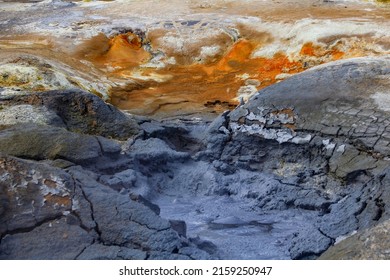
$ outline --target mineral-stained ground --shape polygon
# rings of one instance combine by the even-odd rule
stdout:
[[[266,0],[166,1],[144,0],[84,1],[47,0],[20,1],[2,0],[0,4],[0,259],[355,259],[390,259],[390,6],[389,1],[337,0]]]

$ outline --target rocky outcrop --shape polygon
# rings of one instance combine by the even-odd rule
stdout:
[[[12,104],[13,109],[17,105],[31,105],[31,109],[38,107],[51,112],[52,116],[55,120],[49,120],[45,123],[63,126],[67,128],[67,130],[78,133],[96,135],[121,140],[125,140],[137,134],[139,129],[137,123],[130,117],[124,114],[111,105],[103,102],[98,96],[78,90],[71,90],[67,91],[52,91],[35,93],[24,95],[9,96],[1,97],[0,101],[2,105],[2,110],[6,109],[8,104]]]
[[[389,57],[346,60],[317,67],[267,88],[231,112],[227,111],[210,123],[188,119],[160,121],[126,115],[90,94],[74,91],[36,93],[1,98],[0,163],[0,238],[0,258],[5,259],[233,259],[314,259],[323,254],[323,258],[387,258],[386,243],[380,238],[386,231],[389,218],[390,193],[388,188],[390,177],[388,143],[389,105],[387,96],[389,92],[390,62]],[[356,231],[354,236],[338,242]]]
[[[170,222],[159,217],[156,206],[139,196],[116,191],[131,187],[133,173],[124,171],[109,175],[113,168],[122,168],[124,161],[120,142],[104,137],[132,139],[138,131],[138,126],[135,121],[93,95],[81,92],[63,92],[38,93],[2,99],[2,128],[0,132],[0,150],[2,154],[0,161],[0,198],[1,202],[0,221],[0,259],[163,259],[174,259],[209,258],[209,254],[201,250],[173,229]],[[31,109],[29,114],[19,118],[21,106]]]
[[[1,196],[2,205],[0,259],[79,259],[89,258],[98,259],[118,259],[122,258],[133,259],[147,259],[151,254],[165,258],[166,254],[172,258],[189,259],[188,254],[181,254],[182,248],[187,247],[185,240],[180,239],[177,232],[172,229],[169,222],[160,218],[148,207],[97,182],[92,174],[88,174],[80,167],[72,167],[65,171],[43,163],[39,163],[8,157],[2,157],[1,162],[2,191]],[[207,253],[197,254],[207,259]],[[191,248],[190,252],[197,252],[197,248]]]
[[[229,113],[222,114],[211,126],[206,138],[207,150],[198,154],[202,158],[214,158],[214,166],[226,174],[231,174],[243,169],[275,174],[279,184],[271,183],[261,186],[259,191],[248,190],[247,196],[254,198],[255,205],[262,209],[279,209],[298,208],[317,212],[319,216],[314,225],[314,230],[302,230],[291,238],[292,242],[289,250],[291,258],[311,258],[319,255],[339,237],[374,225],[379,221],[387,221],[389,200],[386,182],[388,178],[389,140],[388,136],[389,112],[390,105],[387,101],[389,92],[390,60],[385,57],[376,59],[362,58],[337,62],[314,68],[261,91],[246,104]],[[229,186],[225,192],[238,193]]]
[[[227,116],[229,120],[227,129],[235,135],[243,134],[276,141],[280,144],[309,145],[317,149],[328,159],[329,171],[341,179],[352,180],[364,164],[364,169],[376,173],[380,172],[387,164],[386,162],[390,152],[388,148],[389,138],[387,127],[389,123],[389,105],[387,95],[389,88],[390,63],[389,59],[374,59],[362,58],[333,63],[311,69],[300,75],[296,75],[283,83],[271,86],[257,94],[253,99]]]

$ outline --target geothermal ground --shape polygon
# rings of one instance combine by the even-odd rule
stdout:
[[[119,108],[131,113],[162,118],[187,115],[214,115],[235,107],[241,98],[246,100],[257,91],[274,83],[319,64],[346,58],[383,55],[389,52],[389,27],[390,11],[387,6],[364,1],[223,1],[127,1],[95,2],[49,1],[6,1],[1,4],[1,26],[0,33],[2,86],[11,90],[44,90],[77,87],[93,92]],[[25,77],[14,77],[19,72]],[[45,65],[53,66],[49,71]]]
[[[181,1],[125,0],[103,1],[0,1],[0,259],[313,259],[317,258],[350,259],[390,259],[389,229],[390,87],[390,5],[387,1],[253,0]]]

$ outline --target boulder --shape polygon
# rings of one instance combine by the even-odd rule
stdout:
[[[345,180],[353,180],[354,176],[361,170],[367,170],[372,174],[379,174],[387,165],[385,160],[390,154],[389,144],[390,136],[387,128],[389,123],[390,105],[387,95],[390,90],[390,86],[388,82],[390,75],[390,57],[380,57],[378,58],[358,58],[334,62],[316,67],[296,75],[282,82],[266,88],[258,93],[244,105],[231,112],[228,116],[229,122],[228,129],[236,140],[242,139],[241,133],[247,136],[242,140],[251,143],[245,139],[259,138],[280,144],[280,147],[310,145],[320,151],[319,156],[326,157],[330,171],[338,177]]]
[[[111,105],[106,103],[99,97],[90,93],[78,90],[59,90],[55,91],[40,92],[21,95],[0,97],[0,105],[21,105],[42,106],[54,113],[61,118],[67,129],[73,132],[102,136],[108,138],[112,138],[120,140],[125,140],[139,133],[139,127],[135,120]]]
[[[16,125],[0,131],[0,151],[6,154],[24,158],[39,160],[48,159],[64,159],[77,164],[91,162],[97,159],[103,153],[97,137],[88,135],[71,132],[65,129],[51,126],[43,126],[32,124],[23,124],[21,125]]]

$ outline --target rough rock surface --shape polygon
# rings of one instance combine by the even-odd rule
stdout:
[[[260,191],[250,193],[257,201],[257,206],[263,209],[268,209],[296,207],[317,212],[320,218],[314,223],[318,230],[301,231],[292,238],[292,245],[289,250],[292,258],[310,258],[320,254],[339,237],[355,230],[364,229],[388,218],[387,206],[389,199],[386,181],[388,180],[389,139],[388,135],[389,113],[388,95],[390,90],[390,61],[388,57],[374,59],[363,58],[337,62],[314,68],[261,91],[246,104],[227,114],[223,115],[212,124],[208,139],[208,149],[200,157],[211,156],[221,163],[216,164],[224,172],[229,174],[240,168],[254,171],[271,172],[278,175],[281,186],[274,184],[263,196]]]
[[[130,199],[127,195],[123,195],[95,181],[94,176],[87,173],[80,167],[73,167],[66,171],[43,164],[4,156],[1,161],[2,192],[1,197],[3,207],[1,215],[1,230],[0,259],[65,259],[90,258],[122,258],[147,259],[151,253],[155,257],[165,253],[174,255],[178,258],[190,258],[184,254],[180,254],[181,247],[186,247],[185,243],[171,227],[169,222],[162,219],[146,206]],[[207,253],[198,254],[207,259]],[[192,253],[198,249],[190,248]],[[100,256],[96,251],[101,252]]]
[[[4,108],[11,103],[13,107],[18,104],[23,105],[40,106],[50,111],[62,120],[62,126],[64,126],[70,131],[78,133],[97,135],[120,140],[124,140],[137,134],[139,129],[137,123],[130,117],[124,114],[110,104],[102,102],[98,96],[78,90],[71,90],[67,91],[52,91],[35,93],[24,95],[2,96],[0,100]]]
[[[136,197],[114,190],[115,180],[120,181],[120,186],[131,188],[127,184],[133,180],[134,173],[122,171],[116,175],[107,173],[100,174],[93,172],[102,169],[112,171],[112,166],[107,165],[107,161],[115,161],[116,168],[121,168],[123,161],[120,142],[95,135],[99,134],[107,137],[132,139],[138,131],[138,126],[132,119],[93,95],[81,92],[64,92],[36,93],[2,100],[2,120],[4,119],[0,137],[1,162],[0,169],[0,199],[1,203],[0,220],[0,259],[161,259],[170,258],[174,259],[209,258],[208,253],[199,249],[171,227],[170,222],[158,216],[155,206],[140,196]],[[21,102],[34,106],[29,116],[18,118]],[[97,125],[91,126],[91,121],[95,121]],[[51,118],[42,118],[43,113]]]
[[[386,260],[390,260],[390,244],[388,236],[389,236],[389,220],[388,220],[380,224],[356,234],[341,241],[321,255],[319,259],[348,260]]]
[[[260,91],[245,104],[224,113],[210,123],[192,120],[173,120],[161,122],[144,118],[128,116],[83,92],[50,92],[2,98],[0,116],[5,120],[0,131],[0,187],[0,259],[198,259],[204,258],[241,259],[315,259],[329,249],[323,256],[339,258],[387,258],[387,239],[382,239],[388,227],[390,198],[389,140],[388,129],[390,115],[388,99],[390,92],[390,57],[345,60],[317,67]],[[26,117],[18,119],[20,106],[30,106]],[[355,243],[357,247],[343,255],[338,252]],[[342,242],[337,242],[354,232],[358,233]],[[96,126],[91,126],[91,121],[96,120]]]

